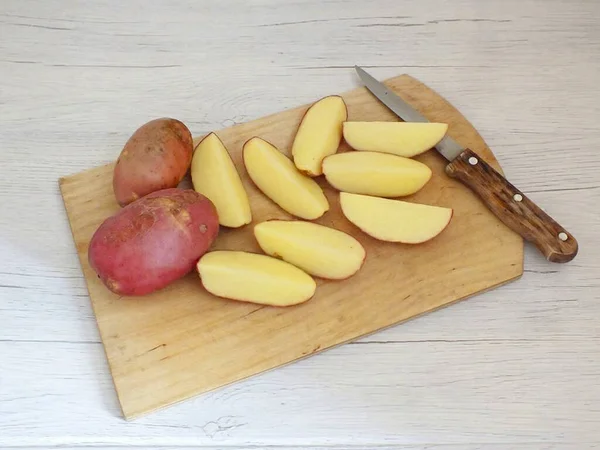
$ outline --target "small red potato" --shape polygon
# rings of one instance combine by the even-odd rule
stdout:
[[[150,121],[136,130],[126,143],[115,165],[113,176],[113,189],[117,201],[122,207],[150,193],[164,189],[177,187],[189,169],[192,160],[193,148],[193,140],[190,130],[180,121],[170,118],[163,118]]]

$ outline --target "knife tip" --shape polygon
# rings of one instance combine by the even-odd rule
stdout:
[[[360,79],[364,81],[365,80],[363,80],[366,74],[366,73],[360,66],[356,65],[354,65],[355,72],[356,72]]]

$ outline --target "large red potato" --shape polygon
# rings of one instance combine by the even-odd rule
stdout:
[[[219,226],[216,209],[209,199],[193,190],[173,188],[155,192],[135,201],[104,221],[96,231],[91,239],[88,256],[90,265],[105,285],[112,291],[120,295],[144,295],[162,288],[190,272],[203,254],[207,251],[218,234]]]
[[[193,140],[190,130],[181,122],[175,119],[167,118],[153,120],[143,125],[134,132],[125,145],[116,163],[113,175],[113,188],[116,199],[120,205],[124,206],[150,193],[163,189],[177,187],[189,169],[192,160],[193,148]]]

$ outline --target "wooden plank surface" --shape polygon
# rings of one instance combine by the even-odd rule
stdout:
[[[242,448],[309,449],[564,450],[595,448],[600,442],[599,329],[600,302],[599,261],[600,147],[598,74],[600,70],[600,4],[595,0],[421,1],[375,0],[262,2],[112,1],[3,0],[0,4],[0,200],[4,213],[0,215],[0,448]],[[482,295],[322,354],[180,404],[130,423],[123,422],[56,181],[59,176],[110,162],[135,127],[150,116],[174,115],[191,124],[198,135],[308,102],[325,94],[355,88],[356,78],[347,69],[360,63],[381,80],[405,71],[437,89],[474,124],[496,155],[509,179],[573,231],[583,246],[576,260],[567,266],[550,266],[527,245],[523,278]]]
[[[112,187],[112,164],[59,179],[72,231],[123,413],[128,419],[251,376],[374,332],[504,283],[521,275],[523,270],[523,240],[506,227],[466,187],[444,175],[444,159],[432,151],[417,157],[433,170],[432,180],[420,191],[405,200],[453,208],[454,214],[449,227],[435,239],[421,245],[405,245],[381,242],[367,236],[347,221],[340,210],[338,192],[320,177],[319,181],[328,198],[330,210],[315,222],[350,233],[365,247],[367,258],[359,273],[345,281],[319,280],[316,294],[308,303],[283,309],[218,299],[204,290],[195,273],[150,296],[127,298],[109,292],[88,264],[89,241],[100,223],[118,210]],[[289,155],[295,132],[308,106],[304,106],[217,131],[232,157],[249,197],[253,213],[253,224],[239,229],[222,229],[212,248],[261,252],[252,233],[252,225],[266,220],[292,218],[261,193],[249,178],[242,162],[243,143],[255,135],[265,139]],[[432,121],[447,123],[449,135],[497,167],[496,161],[481,137],[461,114],[432,90],[407,74],[386,81],[387,85]],[[349,120],[398,120],[363,88],[342,94],[347,106]],[[339,151],[351,150],[345,144]]]

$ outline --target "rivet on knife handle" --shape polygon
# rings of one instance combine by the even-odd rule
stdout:
[[[545,256],[550,262],[565,263],[571,261],[576,255],[578,251],[578,244],[574,237],[511,184],[501,175],[470,149],[466,149],[445,168],[448,175],[459,180],[473,190],[483,201],[486,205],[502,222],[525,239],[535,245]]]

